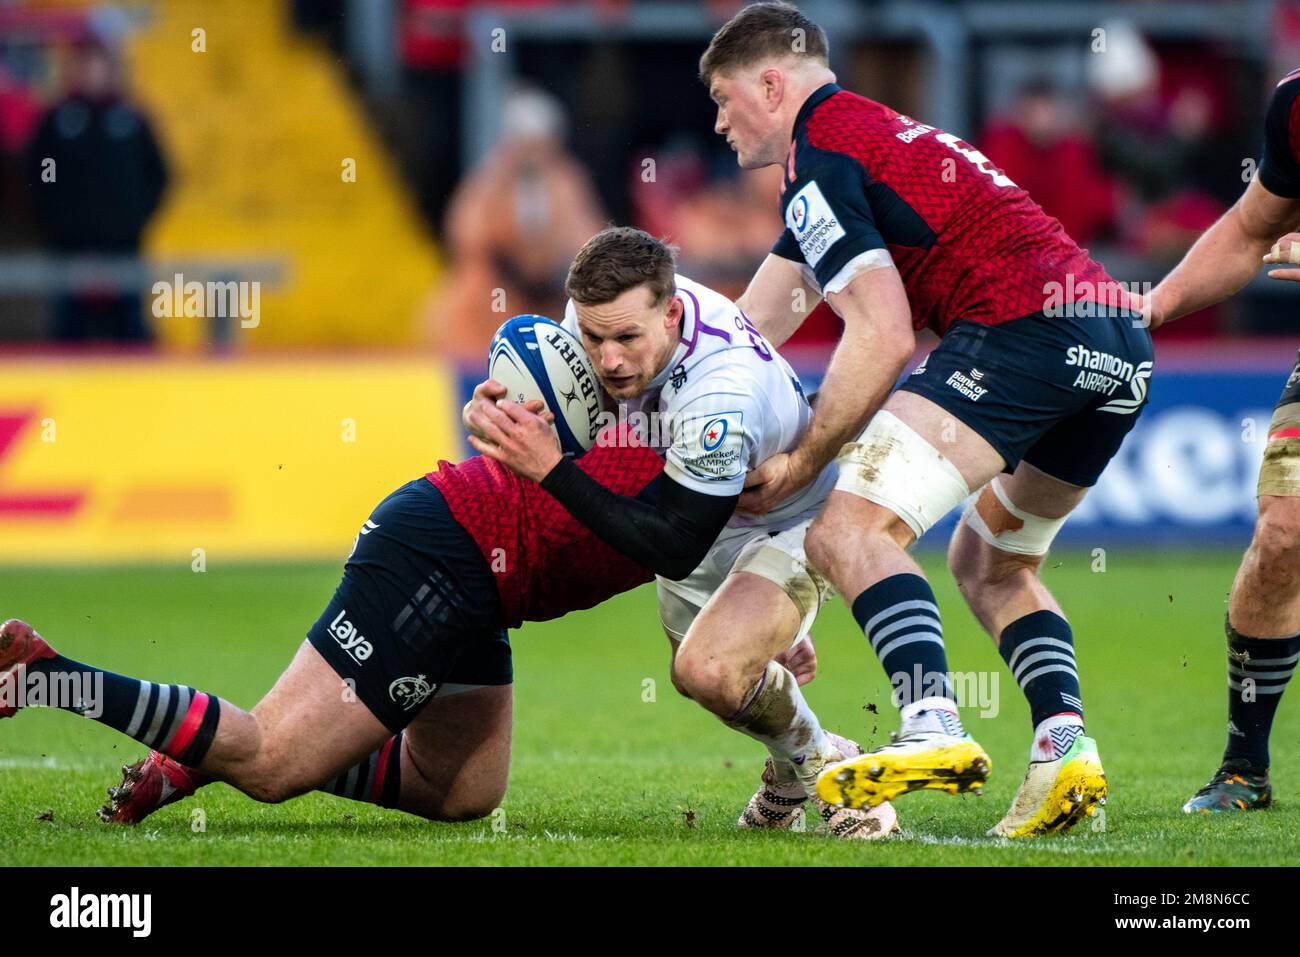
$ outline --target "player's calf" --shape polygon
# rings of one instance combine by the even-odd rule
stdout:
[[[913,733],[938,734],[946,739],[913,754],[908,744],[892,757],[917,763],[907,773],[929,774],[928,764],[964,736],[950,682],[940,614],[932,587],[906,549],[969,493],[967,481],[949,451],[976,475],[994,466],[997,456],[980,438],[927,399],[897,392],[857,439],[841,450],[839,478],[826,506],[810,532],[809,557],[843,595],[891,683],[904,737]]]
[[[1229,606],[1229,614],[1234,626],[1243,634],[1264,637],[1290,634],[1300,629],[1300,497],[1260,496],[1260,508],[1253,537],[1235,580]]]
[[[461,822],[486,817],[502,804],[507,788],[512,732],[512,687],[506,686],[460,686],[435,696],[404,732],[401,753],[400,784],[393,807],[434,821]]]
[[[1083,711],[1072,629],[1037,574],[1055,536],[1086,490],[1049,477],[1023,462],[1009,483],[995,477],[967,508],[949,546],[949,566],[965,599],[991,637],[1029,704],[1033,729],[1028,771],[1009,811],[989,834],[1022,837],[1067,830],[1106,801],[1106,780],[1092,740],[1085,737]],[[1034,510],[1022,507],[1021,502],[1033,502]]]

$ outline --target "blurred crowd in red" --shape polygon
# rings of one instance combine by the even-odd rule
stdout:
[[[422,313],[428,340],[446,351],[475,357],[505,310],[555,315],[563,308],[563,274],[578,244],[607,222],[632,222],[679,245],[683,272],[736,295],[781,229],[776,203],[779,169],[740,174],[722,142],[709,132],[714,110],[693,77],[698,41],[647,50],[616,42],[528,50],[517,54],[520,82],[501,115],[499,140],[472,169],[463,169],[461,135],[470,49],[463,37],[474,0],[400,0],[393,51],[402,71],[398,104],[370,101],[431,229],[441,240],[448,268]],[[1273,62],[1244,69],[1240,52],[1205,43],[1154,44],[1123,22],[1106,25],[1110,55],[1094,58],[1074,85],[1048,74],[1020,81],[1005,101],[979,104],[985,120],[963,134],[1102,260],[1140,263],[1145,275],[1115,274],[1123,280],[1157,280],[1245,187],[1260,146],[1259,123],[1270,82],[1300,62],[1300,0],[1278,4],[1270,44]],[[0,186],[5,214],[0,223],[0,249],[39,243],[56,250],[82,249],[59,210],[22,202],[36,170],[31,149],[43,129],[68,132],[68,103],[85,96],[86,71],[69,70],[66,82],[38,84],[13,67],[11,47],[0,45]],[[925,58],[879,47],[843,55],[842,84],[924,119]],[[119,227],[97,247],[131,253],[166,184],[162,154],[135,143],[128,202],[95,214]],[[292,0],[296,24],[346,54],[344,0]],[[625,16],[631,0],[495,0],[493,8],[522,13],[578,5],[596,18]],[[824,307],[800,331],[799,342],[828,343],[838,335],[838,320]],[[1226,331],[1222,314],[1211,312],[1173,326],[1173,335],[1194,336]],[[92,94],[134,117],[142,138],[151,139],[147,120],[118,93],[109,63],[108,92]],[[708,4],[719,22],[740,5],[736,0]],[[92,55],[99,45],[74,36],[71,49]],[[648,71],[665,81],[653,91],[640,88]],[[128,322],[110,338],[141,336]],[[8,9],[0,5],[0,40]]]

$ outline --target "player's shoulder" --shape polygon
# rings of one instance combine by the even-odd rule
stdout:
[[[886,105],[848,91],[840,90],[816,106],[801,129],[788,162],[787,197],[798,191],[799,186],[815,180],[826,195],[847,191],[851,194],[874,182],[901,182],[940,145],[941,129],[914,119]]]
[[[677,276],[677,294],[683,301],[682,338],[685,351],[671,375],[664,396],[673,405],[695,401],[712,393],[734,393],[754,390],[758,381],[754,349],[750,344],[739,309],[728,296],[683,276]]]
[[[1278,80],[1270,94],[1267,111],[1270,118],[1276,117],[1280,114],[1284,117],[1289,113],[1293,105],[1300,97],[1300,67],[1286,74]]]
[[[1275,95],[1278,90],[1289,92],[1300,92],[1300,66],[1286,74],[1275,84]]]
[[[1260,169],[1261,185],[1278,196],[1293,197],[1300,196],[1300,68],[1287,74],[1278,81],[1271,95],[1264,121],[1264,154]]]
[[[696,318],[706,321],[717,319],[724,316],[729,317],[738,310],[734,301],[724,294],[702,283],[677,273],[674,278],[678,295],[684,300],[683,305],[688,310],[694,309]]]
[[[901,144],[898,137],[916,136],[914,130],[921,125],[888,106],[847,90],[837,89],[834,93],[816,104],[809,114],[797,140],[796,164],[800,158],[810,163],[826,160],[825,154],[850,156],[864,163],[875,162]]]
[[[1300,69],[1296,69],[1282,77],[1274,87],[1269,100],[1266,123],[1271,126],[1277,126],[1281,128],[1279,132],[1286,132],[1292,121],[1292,115],[1300,98]]]

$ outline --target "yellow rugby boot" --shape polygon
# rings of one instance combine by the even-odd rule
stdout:
[[[1061,757],[1050,761],[1031,762],[1024,780],[1004,818],[986,833],[990,836],[1021,838],[1066,831],[1085,817],[1094,815],[1098,807],[1105,804],[1107,792],[1107,779],[1099,758],[1095,740],[1080,734]]]
[[[991,762],[987,754],[969,735],[956,736],[937,731],[915,731],[895,736],[891,743],[859,756],[830,766],[821,772],[816,783],[817,795],[828,803],[854,808],[866,806],[873,807],[909,792],[924,789],[940,790],[952,794],[967,792],[979,793],[991,770]]]

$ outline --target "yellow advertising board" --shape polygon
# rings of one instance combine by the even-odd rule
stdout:
[[[46,357],[0,360],[0,559],[3,563],[204,560],[345,557],[361,524],[383,495],[457,453],[458,441],[450,373],[432,359],[117,359]]]

